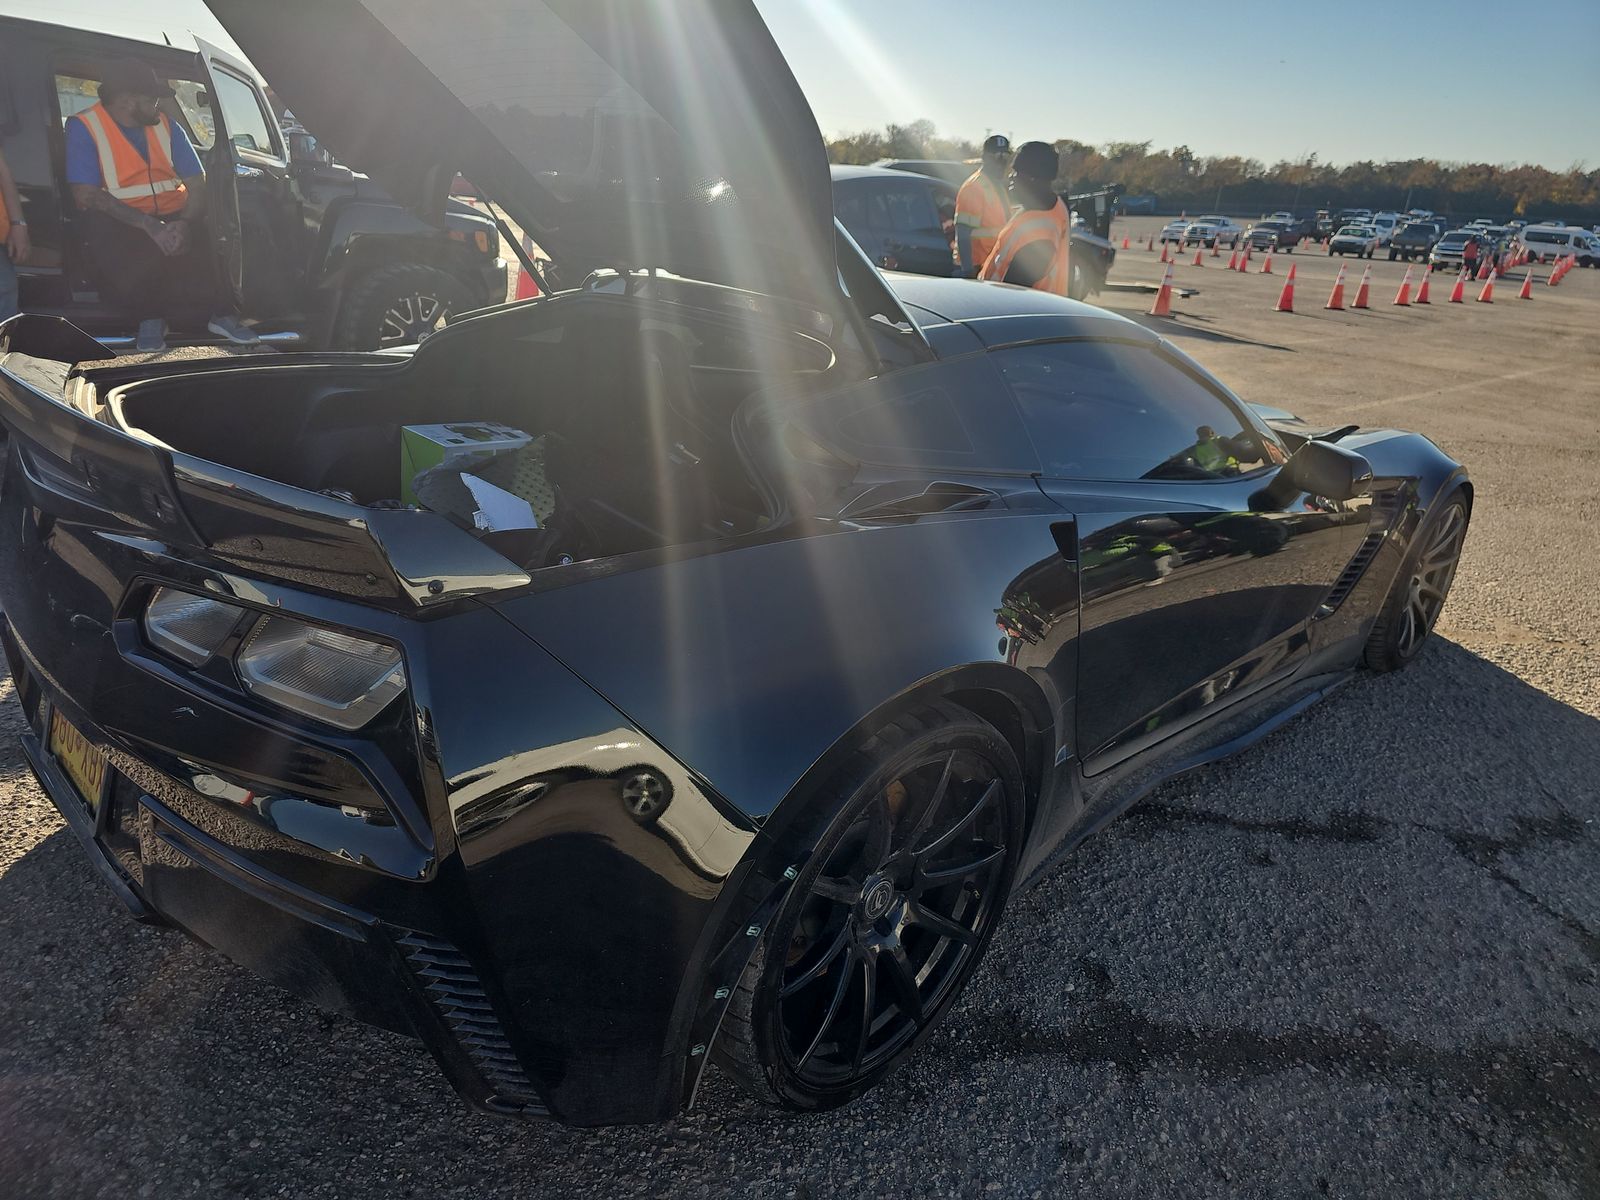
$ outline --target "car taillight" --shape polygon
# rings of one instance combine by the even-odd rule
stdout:
[[[245,612],[239,607],[213,599],[165,587],[158,587],[152,594],[144,612],[142,623],[146,638],[152,646],[192,666],[204,665],[221,646]]]
[[[235,658],[241,681],[250,693],[282,707],[347,730],[354,730],[367,723],[406,689],[407,681],[401,653],[394,647],[279,616],[264,617],[248,635]]]

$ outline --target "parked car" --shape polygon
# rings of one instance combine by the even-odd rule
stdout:
[[[1379,247],[1386,247],[1390,241],[1401,220],[1399,214],[1391,212],[1381,212],[1373,215],[1370,222],[1377,231]]]
[[[1159,244],[1174,243],[1181,245],[1186,231],[1192,222],[1185,218],[1170,222],[1162,228],[1157,238]]]
[[[1462,228],[1444,233],[1429,252],[1428,260],[1431,271],[1449,267],[1459,268],[1463,265],[1465,248],[1469,243],[1475,248],[1475,258],[1481,261],[1487,250],[1480,233],[1477,229]]]
[[[1247,232],[1245,240],[1254,249],[1274,249],[1292,253],[1301,239],[1295,222],[1278,219],[1270,219],[1257,222]]]
[[[1237,248],[1244,235],[1243,229],[1229,218],[1221,216],[1209,216],[1189,224],[1183,233],[1183,244],[1212,247],[1225,244],[1231,248]]]
[[[953,213],[958,188],[948,183],[944,173],[927,174],[900,166],[886,168],[832,166],[835,214],[872,260],[880,268],[940,276],[955,273],[950,239],[941,226],[930,226],[931,215],[947,209]],[[1091,231],[1074,213],[1071,235],[1069,296],[1084,300],[1102,291],[1117,252],[1110,240]]]
[[[1600,248],[1595,235],[1577,227],[1550,225],[1530,225],[1521,230],[1520,241],[1533,257],[1542,264],[1574,253],[1579,266],[1592,267],[1600,260]]]
[[[811,1112],[849,1102],[901,1065],[953,1010],[1018,885],[1165,779],[1258,740],[1365,668],[1388,672],[1416,659],[1449,593],[1473,504],[1467,471],[1417,434],[1266,419],[1166,339],[1125,318],[1038,291],[928,276],[886,282],[836,221],[821,135],[799,87],[749,0],[479,0],[470,23],[440,22],[429,6],[331,0],[284,10],[252,0],[208,3],[289,104],[406,198],[462,170],[559,262],[607,254],[622,266],[565,291],[462,316],[416,347],[383,353],[121,363],[67,322],[25,315],[0,326],[0,420],[11,434],[0,508],[0,628],[28,761],[107,888],[147,922],[174,925],[307,999],[422,1039],[459,1092],[488,1111],[590,1125],[669,1118],[690,1102],[711,1059],[765,1103]],[[658,154],[618,157],[598,203],[573,207],[557,193],[565,155],[583,160],[606,147],[541,141],[552,111],[566,132],[640,120]],[[402,506],[401,448],[489,429],[516,423],[519,458],[448,459],[418,478],[429,505]],[[532,41],[551,63],[584,62],[584,72],[496,71],[476,51]],[[308,1020],[294,1031],[367,1073],[366,1050]],[[362,62],[362,87],[326,64]]]
[[[887,269],[948,276],[954,273],[951,238],[942,209],[953,215],[958,187],[932,176],[895,169],[836,165],[831,168],[835,214],[875,264]]]
[[[1353,254],[1359,257],[1373,258],[1377,247],[1377,233],[1374,227],[1367,225],[1344,225],[1330,240],[1328,246],[1328,256]]]
[[[1440,235],[1439,227],[1432,222],[1420,220],[1412,220],[1401,226],[1391,238],[1388,249],[1389,260],[1402,259],[1409,262],[1414,258],[1425,261]]]
[[[430,199],[430,212],[401,206],[369,178],[335,162],[301,126],[287,139],[254,71],[214,46],[190,51],[59,25],[0,17],[0,72],[11,125],[22,132],[7,141],[6,158],[20,190],[33,244],[32,257],[20,268],[21,304],[26,311],[65,317],[115,348],[131,347],[138,318],[118,311],[99,296],[79,214],[69,202],[65,179],[64,122],[95,103],[98,74],[109,61],[135,57],[172,84],[177,96],[162,109],[189,133],[207,171],[210,234],[219,279],[232,280],[240,313],[269,343],[363,349],[416,342],[451,315],[505,299],[507,274],[495,222],[466,203]],[[173,342],[218,340],[176,332]]]

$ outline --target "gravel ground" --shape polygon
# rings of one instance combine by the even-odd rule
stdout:
[[[1162,328],[1250,399],[1290,407],[1310,419],[1418,427],[1469,464],[1480,490],[1466,556],[1439,634],[1418,663],[1393,677],[1361,678],[1247,753],[1166,787],[1017,900],[966,998],[919,1057],[861,1104],[807,1120],[766,1114],[714,1076],[693,1112],[663,1127],[583,1131],[497,1121],[463,1109],[417,1044],[313,1011],[180,937],[127,922],[28,775],[15,740],[19,717],[9,682],[0,680],[0,1195],[13,1196],[929,1196],[1596,1197],[1600,1192],[1600,607],[1595,482],[1600,479],[1600,271],[1583,271],[1519,304],[1509,277],[1494,304],[1393,309],[1399,264],[1377,263],[1371,313],[1323,312],[1334,269],[1322,256],[1296,255],[1299,314],[1271,313],[1283,275],[1268,279],[1182,265],[1179,281],[1202,287]],[[1127,251],[1114,278],[1156,279],[1152,254]],[[1121,292],[1108,304],[1137,313],[1149,300]]]

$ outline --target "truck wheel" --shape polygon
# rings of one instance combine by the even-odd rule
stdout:
[[[451,314],[471,306],[466,288],[460,280],[444,270],[417,262],[398,262],[374,268],[358,279],[345,295],[335,324],[334,349],[369,350],[414,344],[441,327]]]
[[[1390,249],[1388,256],[1388,260],[1392,262],[1398,257],[1396,251]]]

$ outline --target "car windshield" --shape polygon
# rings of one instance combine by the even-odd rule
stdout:
[[[1468,240],[1469,235],[1458,232],[1453,232],[1444,236],[1441,240],[1440,245],[1445,246],[1454,247],[1462,245]]]
[[[1275,231],[1285,228],[1285,224],[1280,221],[1262,221],[1255,227],[1259,230]]]
[[[1340,230],[1338,236],[1344,237],[1363,238],[1367,236],[1368,232],[1364,227],[1351,225],[1345,227]]]

